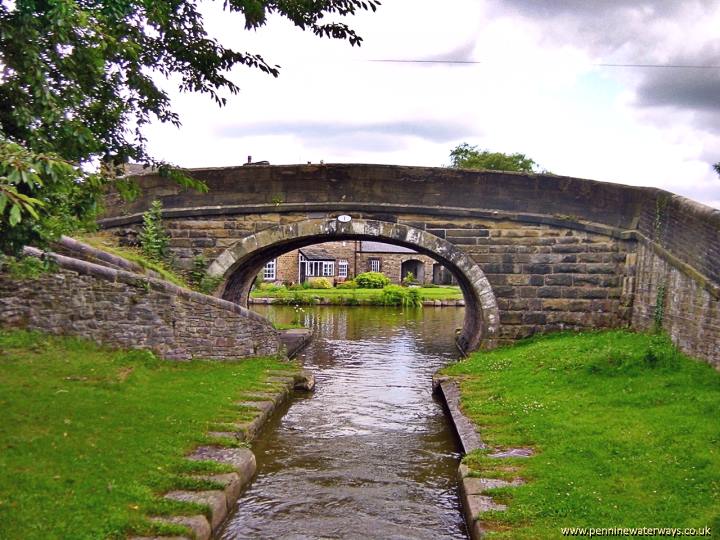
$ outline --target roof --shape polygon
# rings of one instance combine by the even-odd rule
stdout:
[[[414,250],[401,246],[373,241],[362,241],[360,249],[361,252],[392,253],[418,253]]]
[[[324,248],[317,246],[308,246],[310,247],[305,247],[299,250],[302,255],[308,260],[323,260],[327,261],[336,259],[336,256],[329,251]]]

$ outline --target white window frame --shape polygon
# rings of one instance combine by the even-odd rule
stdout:
[[[273,281],[276,279],[277,271],[277,259],[273,259],[267,262],[264,267],[263,272],[263,277],[264,281]]]
[[[375,272],[380,272],[381,267],[381,263],[379,258],[371,258],[370,260],[369,258],[370,266],[370,271]]]
[[[334,269],[335,265],[334,261],[323,261],[322,264],[322,276],[325,277],[333,277],[335,273]]]
[[[348,269],[349,265],[348,261],[344,259],[340,259],[339,261],[338,259],[338,277],[345,278],[349,277],[348,276]]]

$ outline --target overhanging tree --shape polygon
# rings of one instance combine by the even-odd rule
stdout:
[[[526,172],[537,172],[538,164],[532,159],[521,153],[507,154],[500,152],[492,152],[485,150],[479,150],[477,146],[472,146],[467,143],[462,143],[450,151],[450,166],[454,168],[481,169],[505,171]]]
[[[155,75],[180,77],[180,90],[208,94],[220,107],[226,103],[226,94],[235,94],[240,89],[227,73],[238,64],[277,76],[280,68],[267,62],[260,54],[230,50],[207,34],[197,2],[185,0],[18,0],[0,3],[0,249],[7,253],[18,249],[24,242],[40,242],[74,227],[91,216],[104,183],[116,173],[118,166],[131,160],[156,167],[186,186],[201,187],[198,183],[148,154],[142,128],[153,120],[179,125],[181,120],[172,109],[168,94],[157,85]],[[225,0],[225,10],[243,16],[247,31],[265,26],[270,15],[277,14],[318,36],[349,41],[350,45],[359,45],[362,39],[343,22],[326,22],[326,17],[352,15],[363,10],[377,10],[378,0],[330,0],[314,1],[254,0]]]

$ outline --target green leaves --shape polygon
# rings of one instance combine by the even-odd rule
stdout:
[[[506,154],[499,152],[491,152],[486,150],[480,151],[477,146],[472,146],[467,143],[462,143],[453,149],[450,154],[451,163],[451,167],[456,168],[493,170],[503,171],[526,172],[530,173],[537,172],[538,164],[533,160],[522,153]]]
[[[139,235],[140,244],[143,252],[146,256],[155,261],[160,262],[166,260],[168,257],[169,237],[165,231],[162,224],[162,205],[159,200],[153,201],[149,210],[143,214],[143,227]]]
[[[85,220],[92,220],[98,208],[96,198],[100,194],[101,183],[97,182],[97,177],[74,167],[55,154],[34,152],[0,135],[0,251],[10,254],[16,253],[27,243],[44,244],[61,234],[75,229]]]
[[[131,161],[152,166],[184,187],[206,191],[205,185],[149,155],[142,130],[145,125],[155,120],[180,126],[180,119],[172,109],[168,94],[156,84],[155,74],[178,81],[181,90],[208,94],[220,107],[226,103],[227,94],[237,94],[239,86],[227,77],[238,64],[277,77],[280,69],[258,54],[228,49],[207,34],[197,2],[186,0],[102,0],[95,2],[17,0],[0,4],[0,56],[2,63],[0,89],[0,251],[18,251],[24,242],[42,243],[55,235],[93,221],[103,183],[117,177],[118,166]],[[360,44],[361,38],[343,23],[323,22],[326,15],[350,16],[361,10],[376,10],[377,0],[326,0],[320,1],[268,0],[225,0],[225,10],[245,15],[245,27],[253,30],[265,25],[271,14],[279,15],[319,36],[348,40],[352,45]],[[102,175],[87,172],[97,169],[99,163],[109,164]],[[133,188],[126,182],[119,188],[131,196]]]

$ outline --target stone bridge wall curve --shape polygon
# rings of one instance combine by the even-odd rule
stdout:
[[[267,260],[293,249],[325,241],[349,239],[372,239],[409,247],[434,258],[449,268],[456,276],[465,296],[466,312],[463,330],[457,341],[461,349],[491,348],[495,346],[500,321],[497,303],[490,284],[483,272],[473,259],[451,243],[430,233],[402,224],[374,220],[354,219],[344,224],[334,219],[309,219],[304,221],[274,226],[246,236],[220,254],[208,268],[208,275],[224,278],[220,294],[225,298],[245,305],[254,278]]]

